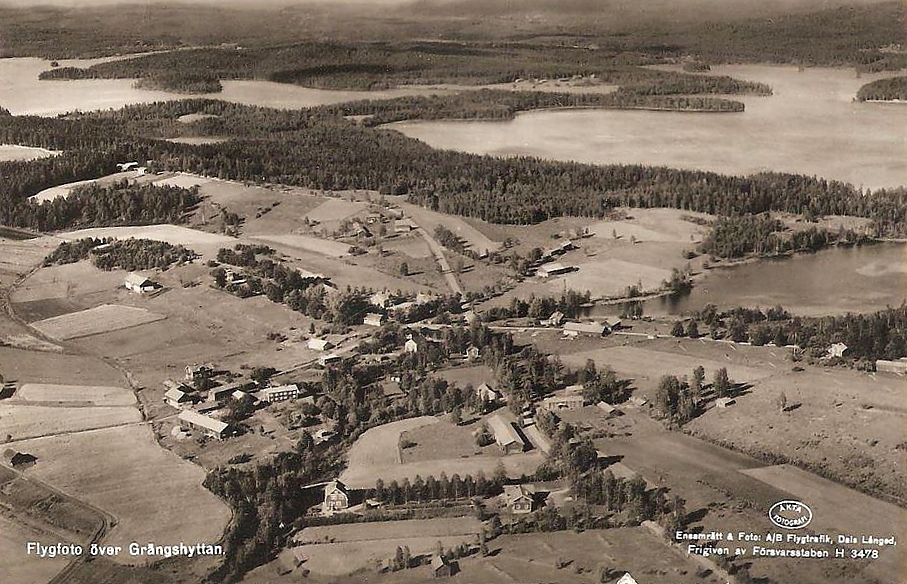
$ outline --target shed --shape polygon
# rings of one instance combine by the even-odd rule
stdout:
[[[598,336],[603,336],[607,331],[606,325],[595,322],[568,322],[563,325],[564,335],[571,336],[585,335]]]
[[[194,429],[201,431],[208,435],[222,440],[227,434],[229,427],[226,423],[190,410],[184,410],[179,414],[178,419],[183,423]]]
[[[898,374],[907,374],[907,358],[901,358],[897,360],[877,360],[875,363],[875,367],[877,372],[893,373]]]
[[[435,555],[432,559],[430,565],[433,577],[437,578],[448,577],[452,576],[456,571],[452,564],[445,559],[444,557]]]
[[[558,311],[554,311],[549,317],[541,323],[548,326],[561,326],[564,320],[565,316],[564,312]]]
[[[385,317],[381,314],[377,313],[369,313],[365,315],[363,320],[363,324],[371,326],[379,327],[383,325]]]
[[[544,278],[567,273],[578,269],[574,266],[570,266],[557,262],[545,264],[537,268],[537,274]]]
[[[307,345],[309,349],[320,351],[324,351],[332,349],[335,345],[329,341],[324,339],[313,338],[308,340]]]
[[[502,452],[506,454],[528,450],[529,446],[523,437],[517,430],[513,423],[506,420],[499,414],[488,419],[489,427],[494,434],[495,440]]]
[[[604,401],[600,401],[595,405],[601,410],[602,410],[607,417],[614,417],[619,416],[623,413],[619,409]]]
[[[169,405],[182,410],[184,404],[190,401],[191,398],[186,393],[179,389],[175,388],[171,388],[166,391],[164,395],[163,401]]]
[[[160,285],[146,277],[136,273],[128,273],[125,279],[125,287],[133,292],[142,293],[152,292],[161,287]]]

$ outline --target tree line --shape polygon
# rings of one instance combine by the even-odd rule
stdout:
[[[876,359],[896,359],[907,356],[907,302],[898,307],[865,314],[848,314],[841,316],[808,317],[792,316],[780,306],[768,309],[740,307],[720,312],[713,304],[693,313],[687,331],[678,330],[678,336],[698,337],[700,333],[699,326],[692,326],[697,322],[703,325],[704,333],[715,339],[725,338],[737,342],[749,342],[755,345],[774,344],[778,346],[796,345],[815,357],[825,356],[828,347],[835,343],[843,343],[849,347],[843,358],[844,362],[871,370]]]
[[[197,257],[195,252],[180,245],[173,245],[166,242],[144,239],[115,240],[110,238],[87,238],[69,242],[63,242],[44,259],[44,266],[73,263],[90,258],[93,264],[100,269],[108,271],[115,269],[134,271],[150,269],[168,269],[171,265],[191,261]]]
[[[857,94],[857,100],[861,101],[878,100],[888,101],[892,100],[907,101],[907,77],[901,76],[892,78],[880,79],[863,85],[859,90]]]

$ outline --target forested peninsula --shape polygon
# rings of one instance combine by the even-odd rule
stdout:
[[[907,76],[881,79],[868,83],[860,88],[857,94],[857,101],[907,101]]]
[[[615,207],[668,207],[728,216],[753,215],[770,211],[865,217],[872,220],[871,234],[877,237],[907,236],[907,189],[862,190],[845,183],[791,174],[768,172],[745,176],[726,176],[711,172],[632,165],[594,165],[549,161],[531,157],[503,158],[437,150],[392,130],[366,127],[320,109],[285,111],[194,98],[55,118],[9,116],[0,127],[0,143],[13,143],[65,151],[58,156],[25,162],[0,162],[0,223],[16,226],[31,226],[28,197],[51,186],[100,176],[113,171],[115,163],[127,160],[151,161],[160,169],[192,172],[226,179],[287,184],[328,190],[367,189],[395,195],[408,195],[411,201],[437,211],[480,218],[491,222],[532,224],[559,216],[604,217]],[[200,145],[175,144],[164,139],[193,130],[177,118],[194,113],[214,116],[203,123],[204,131],[233,138],[225,143]]]

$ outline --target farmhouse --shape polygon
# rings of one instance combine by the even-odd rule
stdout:
[[[535,495],[534,490],[530,486],[518,485],[505,485],[503,488],[502,500],[513,514],[528,514],[535,510]]]
[[[178,417],[182,425],[185,425],[193,429],[201,431],[207,435],[218,439],[222,439],[226,437],[229,427],[226,423],[190,410],[183,410]]]
[[[163,401],[174,408],[182,409],[184,405],[191,400],[190,396],[181,390],[176,388],[171,388],[166,391],[164,395]]]
[[[263,399],[269,403],[273,403],[298,398],[300,393],[298,386],[295,384],[289,384],[280,386],[265,388],[261,393]]]
[[[381,327],[384,323],[384,315],[377,313],[369,313],[365,315],[363,320],[363,324],[370,326]]]
[[[442,556],[434,556],[430,564],[432,571],[433,577],[437,578],[448,577],[452,576],[455,572],[454,567]]]
[[[328,483],[325,488],[324,495],[324,501],[322,507],[323,515],[330,516],[335,513],[342,512],[348,509],[350,505],[349,500],[349,494],[345,485],[340,480],[335,480]]]
[[[308,340],[307,345],[309,349],[320,351],[324,351],[332,349],[335,345],[329,341],[324,339],[313,338]]]
[[[877,372],[881,372],[901,374],[907,374],[907,358],[902,358],[893,361],[891,360],[877,360],[875,364]]]
[[[575,337],[580,335],[603,336],[607,331],[606,325],[594,322],[568,322],[563,324],[563,334],[566,336],[570,336]]]
[[[488,419],[489,427],[494,434],[495,440],[501,450],[505,454],[509,454],[515,452],[522,452],[529,449],[529,446],[521,435],[512,423],[506,420],[500,415],[496,415]]]
[[[146,277],[135,273],[129,273],[125,279],[125,286],[128,290],[139,293],[145,293],[152,292],[160,288],[160,285]]]
[[[500,397],[499,393],[493,389],[486,383],[483,383],[476,388],[476,394],[480,402],[481,400],[489,404],[497,402]]]
[[[848,350],[848,346],[843,343],[834,343],[827,348],[826,356],[830,358],[839,357],[837,358],[843,357]]]
[[[404,351],[408,353],[417,353],[419,349],[419,343],[413,339],[408,339],[404,345]]]
[[[21,468],[34,465],[37,461],[37,457],[28,453],[24,453],[7,449],[4,454],[4,462],[14,468]]]
[[[547,278],[552,276],[564,274],[579,269],[574,266],[568,266],[558,262],[553,262],[555,263],[544,264],[537,269],[537,273],[540,277]]]

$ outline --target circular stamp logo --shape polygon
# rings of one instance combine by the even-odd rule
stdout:
[[[811,509],[804,503],[794,500],[786,500],[775,503],[770,509],[768,515],[773,524],[784,529],[800,529],[807,526],[811,522],[813,515]]]

